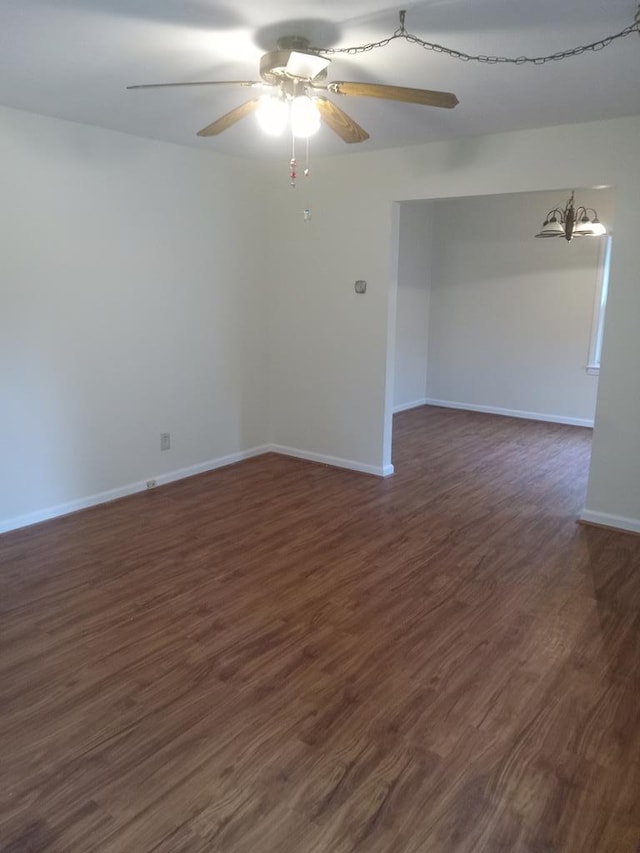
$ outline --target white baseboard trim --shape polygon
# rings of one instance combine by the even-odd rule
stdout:
[[[351,460],[319,454],[279,445],[271,445],[270,450],[275,453],[335,467],[343,468],[361,473],[369,474],[381,477],[388,477],[394,473],[394,466],[390,465],[379,467],[357,462]]]
[[[495,407],[428,398],[422,404],[440,407],[493,414],[517,418],[593,428],[594,424],[593,419],[574,418],[561,415],[549,414],[507,409]]]
[[[162,474],[158,475],[151,475],[146,479],[106,491],[9,519],[0,520],[0,534],[15,530],[135,494],[147,490],[147,481],[153,478],[156,482],[156,486],[160,486],[236,463],[260,455],[271,452],[368,474],[384,477],[394,474],[394,465],[380,467],[372,466],[347,460],[275,445],[263,445]]]
[[[407,403],[400,404],[393,409],[393,414],[397,413],[415,408],[426,405],[429,401],[425,398],[421,398],[411,402]]]
[[[176,470],[160,475],[151,475],[145,480],[132,483],[111,490],[105,491],[72,501],[46,508],[24,515],[0,521],[0,534],[65,515],[147,490],[147,481],[154,478],[158,487],[163,485],[245,460],[268,452],[271,448],[265,445],[221,457],[181,469]]]
[[[640,533],[640,519],[636,519],[618,516],[606,513],[584,509],[580,515],[580,521],[590,524],[636,533]]]

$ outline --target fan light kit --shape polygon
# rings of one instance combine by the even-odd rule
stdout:
[[[566,203],[564,209],[556,208],[549,211],[546,216],[541,231],[534,236],[540,238],[561,237],[570,242],[574,237],[585,236],[593,236],[598,237],[606,235],[606,228],[599,220],[597,212],[592,208],[587,208],[583,206],[575,207],[574,191],[572,191],[570,199]]]
[[[198,132],[201,137],[215,136],[228,129],[250,113],[255,112],[259,125],[266,134],[280,136],[288,126],[291,132],[292,148],[290,164],[290,183],[295,187],[298,175],[295,139],[306,140],[306,163],[303,175],[309,175],[309,140],[320,128],[322,122],[347,143],[359,143],[368,139],[370,135],[346,113],[325,95],[364,96],[453,109],[459,101],[452,93],[392,86],[373,83],[327,82],[327,71],[332,59],[321,55],[324,51],[312,47],[307,39],[297,36],[288,36],[278,40],[276,49],[265,54],[260,61],[260,81],[208,81],[188,83],[151,84],[127,87],[133,89],[197,85],[238,85],[250,88],[271,88],[271,92],[243,103]]]
[[[297,177],[296,138],[305,140],[307,161],[304,174],[309,175],[309,139],[323,123],[346,143],[360,143],[369,139],[369,134],[326,95],[369,97],[450,109],[458,105],[458,99],[453,93],[380,84],[337,81],[327,82],[327,69],[331,62],[330,56],[340,54],[354,55],[385,47],[398,38],[420,47],[461,60],[490,64],[541,65],[602,49],[634,32],[640,34],[640,4],[633,23],[618,33],[589,44],[556,53],[549,56],[519,57],[472,55],[430,42],[408,32],[405,27],[406,11],[399,11],[400,25],[390,37],[369,44],[340,48],[312,47],[308,39],[298,36],[287,36],[278,40],[276,47],[261,58],[259,71],[261,80],[198,81],[133,85],[127,89],[164,88],[168,87],[236,85],[251,88],[271,88],[272,92],[250,100],[233,109],[198,132],[201,137],[215,136],[230,128],[250,113],[255,112],[261,129],[271,135],[281,135],[289,125],[292,144],[290,167],[291,185],[295,187]],[[582,233],[579,224],[566,238]],[[538,236],[556,236],[542,232]]]

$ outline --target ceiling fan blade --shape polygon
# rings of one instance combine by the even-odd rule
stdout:
[[[228,81],[206,81],[184,82],[178,82],[130,85],[125,88],[129,90],[157,88],[180,87],[207,86],[226,85],[238,85],[248,87],[261,86],[266,84],[259,81],[249,81],[232,80]]]
[[[240,120],[255,110],[260,102],[257,98],[246,102],[235,108],[219,118],[212,123],[201,130],[196,134],[200,137],[207,137],[217,135],[228,129]]]
[[[328,87],[331,92],[344,95],[371,97],[446,108],[453,108],[459,103],[458,98],[453,93],[370,83],[346,82],[331,82]]]
[[[323,98],[317,98],[316,102],[322,118],[326,125],[338,135],[341,139],[347,143],[357,143],[365,141],[369,138],[369,134],[341,109],[330,100]]]

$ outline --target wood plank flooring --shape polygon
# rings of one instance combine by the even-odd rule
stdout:
[[[2,655],[0,661],[0,851],[70,853],[462,853],[480,851],[519,853],[636,853],[640,839],[640,537],[575,524],[584,497],[590,447],[589,430],[425,407],[395,416],[394,477],[384,480],[271,455],[0,537]]]

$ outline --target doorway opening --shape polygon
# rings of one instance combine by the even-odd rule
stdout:
[[[596,409],[599,365],[596,361],[602,339],[611,237],[543,240],[533,239],[547,210],[560,206],[572,191],[563,190],[400,202],[399,206],[397,290],[395,304],[395,348],[393,370],[393,413],[428,405],[592,428]],[[611,234],[614,211],[613,189],[575,190],[580,204],[595,208]]]

